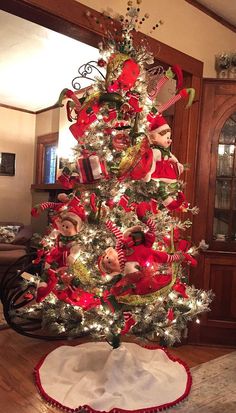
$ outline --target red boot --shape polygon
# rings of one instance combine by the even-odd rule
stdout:
[[[172,197],[168,197],[163,203],[169,211],[173,211],[175,210],[179,211],[183,211],[183,207],[184,205],[186,209],[187,202],[186,204],[186,199],[183,193],[184,192],[178,192],[178,194],[176,199],[175,201]]]
[[[38,289],[37,288],[36,302],[39,303],[45,299],[52,291],[56,285],[57,283],[57,279],[55,271],[54,271],[50,269],[47,271],[48,277],[48,278],[47,282],[44,282],[40,283]]]

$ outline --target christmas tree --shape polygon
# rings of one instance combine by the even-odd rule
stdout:
[[[80,78],[89,78],[96,68],[98,72],[91,87],[82,95],[68,89],[62,91],[59,102],[66,102],[68,126],[75,139],[74,161],[66,163],[58,180],[68,192],[58,195],[58,202],[48,202],[37,206],[31,211],[35,217],[49,208],[53,213],[50,231],[42,239],[34,263],[37,267],[36,276],[23,275],[28,287],[38,284],[34,296],[28,293],[24,296],[32,304],[21,310],[21,317],[41,317],[43,328],[55,334],[76,337],[87,334],[99,340],[107,340],[114,348],[119,346],[121,338],[128,334],[150,340],[155,340],[171,345],[181,340],[190,320],[198,321],[197,315],[208,310],[212,294],[189,285],[189,274],[191,267],[197,264],[195,256],[198,250],[184,235],[191,224],[190,215],[198,212],[197,208],[189,205],[185,197],[181,174],[185,168],[171,152],[171,129],[163,114],[168,108],[183,97],[189,107],[194,99],[194,90],[182,88],[182,71],[177,65],[166,70],[154,70],[152,54],[144,42],[137,50],[133,45],[132,33],[138,20],[139,7],[128,7],[126,18],[121,17],[122,33],[99,44],[100,56],[99,61],[86,63],[81,69],[80,74],[72,83],[78,88]],[[159,92],[170,79],[176,79],[176,93],[167,102],[159,103]],[[186,219],[180,219],[185,213]]]

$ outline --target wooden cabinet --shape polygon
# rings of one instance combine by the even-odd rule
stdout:
[[[201,253],[198,267],[193,275],[193,282],[197,287],[213,291],[215,295],[210,312],[202,316],[200,327],[191,327],[190,341],[219,344],[236,345],[236,205],[236,82],[227,80],[207,79],[203,81],[203,93],[202,106],[196,174],[197,174],[196,203],[200,209],[199,215],[194,219],[193,232],[193,238],[196,243],[204,239],[209,246],[208,250]]]

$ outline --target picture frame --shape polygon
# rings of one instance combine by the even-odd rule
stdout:
[[[0,175],[3,176],[14,176],[15,174],[15,163],[16,155],[17,154],[13,153],[0,152]]]

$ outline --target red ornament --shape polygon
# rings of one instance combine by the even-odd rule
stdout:
[[[57,279],[56,272],[48,268],[47,273],[48,278],[46,283],[44,282],[40,284],[37,290],[36,302],[39,303],[45,299],[53,290],[55,287],[57,283]]]
[[[132,313],[128,312],[124,312],[124,319],[125,323],[124,327],[121,331],[121,335],[124,335],[128,333],[132,327],[132,326],[136,324],[136,323],[132,315]]]
[[[106,201],[106,205],[111,209],[113,209],[114,208],[116,204],[113,199],[109,199]]]
[[[99,59],[98,61],[98,65],[99,67],[103,67],[106,66],[106,61],[103,59]]]
[[[111,122],[111,121],[116,119],[117,117],[117,110],[113,108],[111,109],[109,109],[108,114],[103,116],[103,121],[106,123]]]
[[[173,321],[174,319],[174,313],[173,308],[169,308],[167,315],[167,319],[170,321]]]
[[[88,98],[87,101],[83,104],[77,115],[77,118],[75,123],[69,127],[70,130],[73,135],[78,142],[82,144],[84,140],[84,134],[93,122],[97,120],[97,115],[100,109],[100,105],[98,102],[100,97],[96,94]]]
[[[26,292],[28,293],[25,293],[23,297],[24,297],[25,300],[29,301],[33,299],[34,297],[34,295],[30,292]]]
[[[113,137],[112,142],[113,147],[119,152],[126,150],[130,145],[130,140],[129,136],[128,136],[124,133],[118,133],[117,135]]]
[[[138,63],[134,60],[128,57],[128,55],[123,55],[119,53],[114,53],[110,58],[108,64],[108,73],[110,73],[110,76],[108,76],[108,86],[107,88],[108,92],[116,92],[119,90],[130,90],[134,85],[139,75],[140,71]],[[121,74],[115,80],[113,77],[114,70],[118,70],[116,69],[121,70]]]
[[[139,102],[140,96],[138,93],[129,92],[128,91],[126,95],[128,98],[128,102],[129,104],[132,108],[135,113],[138,113],[142,111],[142,107],[139,106]]]
[[[179,281],[177,281],[175,285],[172,288],[173,290],[177,292],[184,298],[188,298],[188,295],[186,293],[186,285],[182,283]]]
[[[63,187],[63,188],[67,189],[71,189],[73,188],[73,184],[71,180],[71,175],[65,171],[63,170],[61,175],[57,178],[57,180]]]

